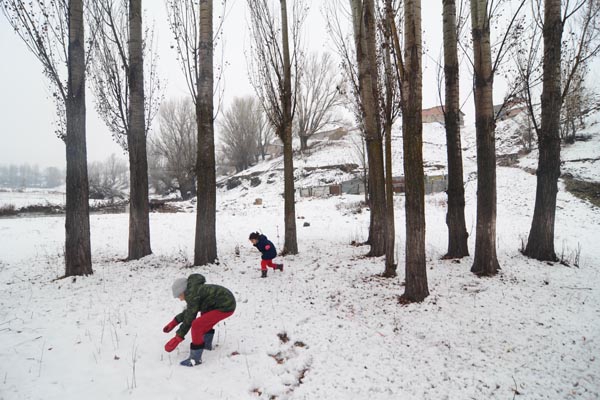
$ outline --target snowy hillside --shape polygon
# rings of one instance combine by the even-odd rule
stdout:
[[[362,166],[359,148],[362,146],[359,130],[353,130],[339,140],[323,140],[313,141],[308,152],[296,152],[294,157],[295,177],[295,189],[305,188],[343,182],[361,176]],[[586,127],[578,133],[587,140],[564,146],[561,151],[561,172],[586,181],[600,182],[600,110],[587,118]],[[534,171],[537,167],[537,150],[534,143],[533,151],[524,155],[520,130],[523,130],[525,116],[521,114],[514,118],[498,122],[496,132],[496,152],[499,163],[506,156],[516,157],[517,165],[525,170]],[[241,190],[243,194],[251,188],[258,187],[257,192],[270,191],[274,185],[280,194],[283,190],[283,161],[281,156],[258,164],[234,176],[240,178],[241,185],[237,187],[236,193]],[[447,174],[446,136],[444,126],[437,122],[423,125],[423,148],[424,170],[426,175]],[[461,128],[461,133],[463,148],[463,163],[464,177],[466,185],[475,184],[477,164],[476,153],[476,138],[474,126],[468,125]],[[402,132],[400,128],[394,127],[392,142],[393,170],[394,177],[404,175],[403,167]],[[223,176],[220,180],[222,187],[231,178]],[[250,182],[255,178],[255,183]]]
[[[572,144],[561,147],[561,170],[562,174],[568,173],[578,179],[600,183],[600,110],[586,119],[586,127],[577,133],[578,135],[585,138],[585,141],[577,141]],[[520,161],[520,167],[535,169],[537,166],[537,151],[536,150]]]
[[[218,195],[217,232],[220,265],[187,268],[193,258],[195,215],[190,212],[150,214],[153,255],[137,262],[120,262],[127,252],[128,215],[91,215],[94,275],[75,279],[55,280],[63,273],[64,217],[0,219],[0,371],[0,399],[258,399],[373,399],[600,399],[600,246],[600,210],[562,190],[558,194],[555,246],[559,256],[571,266],[538,262],[523,257],[519,251],[531,225],[535,192],[535,176],[518,168],[498,167],[497,252],[502,271],[497,277],[481,279],[470,273],[471,256],[459,262],[439,260],[446,250],[445,193],[426,197],[428,281],[431,295],[421,304],[400,305],[397,297],[403,293],[405,226],[403,195],[395,197],[399,277],[382,280],[383,260],[364,258],[367,248],[349,245],[366,238],[369,220],[368,211],[359,207],[362,195],[297,199],[299,255],[277,258],[286,265],[284,272],[270,271],[267,279],[258,278],[260,254],[247,241],[248,233],[259,228],[281,249],[283,239],[283,213],[281,160],[271,160],[241,174],[261,179],[254,187],[246,177],[235,189],[220,188]],[[216,326],[216,350],[204,352],[203,364],[192,369],[178,365],[188,354],[190,336],[171,354],[162,348],[172,335],[161,330],[183,307],[170,293],[173,279],[193,273],[203,273],[209,282],[229,287],[238,300],[235,315]],[[351,143],[342,141],[333,145],[320,147],[296,160],[298,186],[345,178],[343,171],[311,168],[352,163]],[[424,133],[426,162],[430,165],[445,165],[445,136],[442,127],[427,124]],[[474,251],[476,205],[475,180],[466,182],[466,213],[470,252]],[[592,140],[564,150],[564,158],[598,158],[600,135],[595,124]],[[465,146],[465,178],[475,171],[474,132],[468,127],[463,133]],[[599,176],[598,166],[593,163],[577,163],[581,176]],[[400,152],[395,152],[395,169],[402,165]],[[253,205],[256,198],[263,199],[262,205]]]

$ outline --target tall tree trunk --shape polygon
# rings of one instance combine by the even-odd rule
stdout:
[[[194,265],[203,265],[213,263],[217,260],[216,229],[216,178],[215,163],[213,87],[213,4],[212,0],[200,0],[200,29],[199,64],[199,78],[197,82],[197,92],[196,107],[198,130],[197,177],[197,211],[195,243]]]
[[[186,174],[185,176],[181,176],[177,178],[179,186],[180,195],[184,201],[189,200],[195,196],[196,196],[196,188],[194,179]]]
[[[67,167],[66,182],[65,261],[65,276],[88,275],[93,274],[91,256],[89,210],[89,193],[87,169],[86,132],[85,79],[85,44],[82,0],[69,0],[68,88],[66,103],[67,123],[66,146],[66,163]]]
[[[386,250],[385,269],[383,275],[385,277],[394,277],[398,274],[396,273],[397,265],[395,259],[395,223],[394,200],[393,180],[392,157],[392,142],[391,138],[392,132],[392,123],[386,123],[385,130],[385,179],[386,203],[386,238],[385,242],[386,246]]]
[[[557,259],[554,248],[554,234],[557,192],[557,184],[560,174],[560,120],[561,98],[561,46],[563,27],[563,23],[561,19],[561,0],[545,0],[543,36],[544,40],[543,77],[543,88],[541,100],[542,114],[541,129],[538,135],[539,161],[538,161],[536,198],[533,218],[527,245],[524,254],[528,256],[539,260],[556,261]]]
[[[472,33],[474,58],[474,71],[477,151],[477,211],[476,240],[474,260],[471,271],[478,275],[490,276],[495,275],[500,268],[497,258],[496,249],[496,164],[495,141],[495,126],[493,110],[493,76],[491,60],[490,29],[486,0],[471,0]]]
[[[146,141],[144,94],[143,49],[142,26],[142,0],[129,0],[129,78],[128,76],[130,101],[129,114],[129,130],[127,136],[130,170],[130,203],[128,260],[139,259],[151,253],[149,217],[148,180],[148,169]]]
[[[288,29],[287,6],[286,0],[280,0],[282,24],[282,37],[284,72],[284,92],[282,98],[283,120],[283,130],[282,134],[284,149],[284,187],[285,239],[282,254],[298,254],[295,209],[295,197],[293,166],[292,131],[292,100],[291,77],[291,66],[289,48]]]
[[[308,141],[309,137],[307,136],[300,136],[301,151],[305,151],[308,150]]]
[[[406,281],[405,292],[402,297],[407,301],[420,302],[429,295],[426,267],[425,240],[426,227],[425,222],[424,179],[422,145],[422,58],[421,0],[407,0],[404,5],[405,59],[405,80],[403,84],[403,111],[402,115],[403,123],[403,140],[406,200],[405,212],[406,216]]]
[[[367,157],[369,168],[369,200],[371,212],[369,237],[370,251],[367,256],[383,256],[386,251],[386,204],[384,170],[382,139],[378,105],[379,95],[375,32],[376,28],[374,6],[373,0],[352,0],[352,8],[355,44],[359,76],[359,89],[363,112],[365,135],[367,146]]]
[[[385,33],[387,43],[384,49],[385,93],[384,129],[385,143],[385,181],[386,203],[386,255],[384,277],[393,277],[397,275],[396,272],[397,267],[395,259],[395,224],[394,201],[393,179],[392,146],[392,128],[394,119],[393,115],[394,111],[394,95],[395,81],[393,73],[391,55],[391,32],[387,26]]]
[[[466,228],[464,208],[465,208],[465,200],[461,143],[459,95],[459,67],[457,45],[456,0],[443,0],[443,26],[444,48],[445,96],[445,103],[444,110],[447,145],[448,171],[448,209],[446,219],[446,223],[448,227],[448,250],[444,258],[461,258],[469,255],[468,246],[468,234]]]

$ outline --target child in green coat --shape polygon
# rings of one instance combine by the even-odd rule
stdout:
[[[190,356],[179,364],[186,366],[194,366],[200,364],[203,350],[212,350],[212,342],[214,335],[214,325],[233,314],[236,307],[236,301],[231,291],[224,287],[206,283],[204,276],[200,274],[192,274],[187,278],[177,278],[172,285],[172,292],[174,297],[186,302],[186,309],[165,326],[162,331],[166,333],[174,329],[177,325],[181,324],[174,337],[166,343],[165,350],[170,353],[183,341],[186,334],[191,329],[192,340],[190,346]],[[199,311],[201,313],[200,317],[196,318]]]

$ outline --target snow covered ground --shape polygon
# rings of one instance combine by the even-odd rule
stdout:
[[[384,260],[364,258],[367,248],[350,246],[351,241],[366,239],[369,219],[368,211],[358,208],[363,196],[345,196],[323,199],[297,198],[298,255],[279,258],[285,265],[285,272],[269,271],[268,279],[259,279],[259,254],[247,240],[250,231],[261,229],[280,249],[283,243],[283,205],[280,173],[255,188],[244,185],[218,193],[217,234],[220,265],[188,268],[193,255],[194,213],[151,214],[152,256],[136,262],[122,263],[127,251],[127,215],[91,215],[94,276],[54,280],[63,273],[64,217],[0,219],[0,399],[280,399],[600,399],[600,210],[562,190],[558,194],[555,251],[572,266],[531,261],[518,252],[530,229],[535,194],[535,177],[520,169],[498,167],[497,252],[502,271],[497,277],[480,279],[470,273],[471,256],[458,262],[439,260],[446,250],[445,194],[437,194],[426,198],[428,275],[430,295],[422,304],[400,305],[397,300],[404,290],[404,197],[395,198],[399,276],[393,279],[380,279]],[[161,330],[183,306],[169,294],[173,279],[193,273],[203,273],[209,282],[228,286],[236,296],[238,305],[235,315],[216,326],[216,350],[204,353],[202,366],[183,368],[178,362],[187,356],[190,334],[174,353],[166,353],[162,346],[172,337]],[[472,254],[474,249],[476,205],[474,180],[466,183],[466,213]],[[264,200],[260,207],[253,204],[258,196]]]
[[[4,189],[0,190],[0,206],[12,204],[17,209],[18,209],[30,206],[52,206],[65,205],[66,198],[64,187],[55,190],[37,189],[16,190]]]

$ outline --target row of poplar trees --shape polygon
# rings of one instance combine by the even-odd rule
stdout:
[[[396,276],[390,139],[394,91],[381,88],[399,88],[402,119],[406,202],[405,302],[421,301],[429,295],[426,272],[424,182],[422,143],[422,51],[421,0],[404,0],[402,16],[396,0],[385,0],[376,4],[375,0],[350,0],[357,74],[355,84],[360,120],[367,144],[371,217],[369,236],[370,256],[386,256],[384,276]],[[56,24],[50,24],[32,10],[31,2],[1,0],[2,9],[19,35],[42,63],[47,76],[55,82],[55,95],[64,106],[67,167],[67,206],[65,254],[66,276],[92,274],[91,260],[85,134],[85,87],[86,57],[82,0],[55,1],[43,15],[57,12]],[[169,1],[170,21],[190,91],[195,102],[198,130],[197,169],[198,195],[194,265],[202,265],[217,261],[215,226],[216,204],[214,134],[213,1]],[[295,107],[294,87],[299,75],[293,66],[298,65],[302,1],[293,2],[291,30],[288,24],[287,0],[280,0],[279,27],[266,0],[249,1],[253,51],[251,80],[271,124],[284,145],[285,254],[297,254],[292,145],[292,123]],[[472,34],[478,170],[476,239],[472,270],[475,274],[492,276],[500,269],[496,253],[496,189],[495,122],[492,99],[496,66],[492,62],[490,37],[491,7],[489,0],[470,0]],[[525,254],[539,260],[555,260],[554,231],[557,185],[560,163],[559,121],[561,101],[561,44],[565,15],[561,15],[561,0],[545,0],[543,26],[544,53],[543,66],[542,119],[538,137],[540,152],[535,210]],[[136,259],[151,253],[149,232],[144,81],[141,0],[129,0],[128,85],[127,146],[130,158],[131,196],[129,259]],[[445,103],[449,177],[447,222],[448,226],[448,258],[460,258],[468,255],[459,116],[459,75],[456,0],[443,0]],[[65,85],[60,78],[54,53],[44,45],[48,31],[63,32],[68,77]],[[378,57],[376,31],[383,25],[385,57]],[[403,31],[403,49],[398,32]],[[385,157],[382,137],[386,135]]]
[[[390,76],[397,77],[400,94],[400,106],[402,117],[406,204],[405,291],[401,300],[408,302],[422,301],[428,294],[425,247],[424,180],[422,146],[422,53],[421,0],[403,0],[403,18],[396,14],[399,7],[397,1],[351,0],[357,67],[357,82],[363,129],[367,144],[371,205],[371,229],[369,237],[372,255],[386,255],[385,276],[395,276],[392,198],[391,168],[383,168],[382,143],[382,120],[381,115],[387,115],[385,98]],[[496,177],[495,118],[493,106],[493,83],[499,62],[492,62],[492,47],[490,39],[490,25],[497,9],[489,0],[470,0],[474,96],[476,117],[477,163],[477,209],[475,250],[471,272],[481,276],[494,276],[500,268],[496,252]],[[537,259],[555,261],[554,232],[557,186],[560,170],[560,148],[559,123],[561,104],[561,37],[567,13],[561,14],[561,0],[544,0],[543,34],[544,50],[541,128],[538,133],[539,156],[535,210],[527,245],[523,254]],[[444,258],[461,258],[469,255],[464,210],[465,204],[459,114],[459,77],[457,11],[457,0],[443,0],[443,16],[445,96],[444,114],[447,138],[448,174],[448,251]],[[382,49],[392,48],[393,66],[389,62],[389,53],[385,50],[383,57],[376,55],[376,30],[383,25]],[[506,29],[505,41],[517,19],[513,17]],[[523,0],[518,2],[515,17],[527,2]],[[404,34],[402,50],[398,31],[401,25]],[[376,64],[382,60],[385,65],[382,69]],[[376,75],[382,71],[384,80]]]
[[[147,134],[151,116],[157,109],[155,93],[156,85],[150,85],[151,94],[145,93],[144,58],[151,44],[145,41],[142,25],[142,0],[100,0],[85,3],[81,0],[30,1],[14,0],[0,0],[0,8],[15,31],[42,65],[44,73],[49,80],[51,91],[57,110],[57,135],[64,140],[66,147],[66,166],[65,276],[88,275],[93,273],[91,255],[89,209],[89,193],[86,146],[86,73],[92,69],[92,85],[99,100],[97,108],[118,143],[128,152],[130,169],[130,199],[128,260],[139,259],[151,253],[149,221]],[[194,264],[199,266],[217,261],[215,230],[216,200],[213,113],[213,52],[212,1],[186,1],[172,1],[170,18],[171,28],[177,39],[179,30],[189,28],[189,18],[194,21],[190,34],[193,43],[179,42],[181,59],[195,104],[198,129],[197,167],[198,195]],[[88,37],[85,33],[86,26],[91,26]],[[155,79],[155,70],[150,68],[150,75]],[[86,24],[83,16],[90,16]]]
[[[89,210],[89,192],[86,147],[86,75],[89,65],[89,51],[96,43],[95,31],[86,40],[84,17],[84,1],[77,0],[45,2],[41,1],[26,2],[18,0],[3,0],[0,4],[3,12],[20,38],[24,41],[28,48],[42,64],[44,73],[49,78],[51,90],[57,109],[58,124],[56,132],[66,145],[66,203],[65,238],[65,276],[93,274],[91,255]],[[146,148],[146,127],[145,108],[142,18],[142,0],[130,0],[128,6],[128,47],[120,49],[122,58],[128,61],[125,65],[116,64],[125,71],[126,93],[123,103],[126,107],[122,110],[126,131],[124,147],[128,150],[130,170],[130,205],[128,259],[138,259],[151,253],[149,222],[148,182]],[[66,64],[66,79],[63,69]]]
[[[422,36],[420,0],[395,0],[349,0],[354,43],[351,51],[340,33],[337,15],[341,0],[329,3],[328,25],[336,43],[356,98],[357,118],[366,140],[370,205],[369,256],[385,256],[384,277],[396,276],[395,241],[391,155],[391,127],[398,114],[402,115],[406,201],[405,290],[402,299],[407,302],[420,302],[429,295],[426,270],[424,184],[422,144]],[[291,30],[288,26],[287,1],[280,0],[280,27],[274,23],[275,17],[265,0],[248,1],[253,45],[251,80],[273,127],[284,144],[285,206],[285,236],[284,253],[297,253],[295,217],[291,122],[294,117],[295,84],[299,73],[297,67],[300,27],[305,16],[303,1],[293,2]],[[471,272],[481,276],[494,276],[500,268],[496,253],[496,184],[495,117],[493,106],[493,81],[504,46],[518,21],[517,16],[528,0],[519,0],[516,12],[506,28],[504,39],[496,60],[492,63],[492,46],[490,40],[490,25],[500,6],[487,0],[470,0],[476,122],[478,179],[477,184],[477,217],[475,251]],[[544,39],[542,121],[538,135],[540,154],[535,212],[525,254],[540,260],[557,260],[554,248],[554,230],[557,186],[560,162],[559,116],[562,99],[560,91],[561,35],[568,13],[561,14],[561,0],[546,0],[544,4],[543,35]],[[457,0],[443,0],[445,100],[444,112],[447,135],[448,170],[448,251],[444,258],[461,258],[469,255],[464,209],[465,203],[460,129]],[[398,30],[403,31],[403,47],[399,36]],[[576,8],[592,0],[581,0]],[[542,6],[537,0],[533,6]]]

